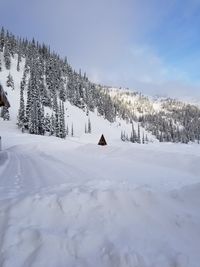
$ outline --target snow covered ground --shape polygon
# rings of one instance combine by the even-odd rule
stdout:
[[[52,137],[35,136],[20,133],[13,122],[0,121],[0,128],[3,149],[0,153],[0,267],[7,267],[95,267],[127,267],[200,267],[200,152],[199,145],[157,144],[139,145],[117,141],[115,135],[109,142],[107,147],[101,147],[96,145],[100,136],[92,135],[90,140],[89,135],[62,140]]]

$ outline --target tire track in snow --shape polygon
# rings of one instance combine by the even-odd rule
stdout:
[[[83,177],[87,177],[89,175],[80,168],[71,164],[66,161],[58,159],[56,157],[43,153],[32,150],[28,151],[30,150],[20,151],[19,147],[18,150],[11,148],[13,149],[7,150],[8,159],[7,165],[3,172],[0,176],[0,187],[4,191],[0,198],[8,197],[11,198],[19,194],[23,193],[39,191],[50,188],[52,188],[52,186],[56,186],[73,182],[77,180],[77,178]]]
[[[0,186],[2,190],[1,198],[5,196],[10,198],[11,197],[15,195],[20,191],[21,187],[21,163],[19,158],[16,153],[8,150],[7,153],[7,162],[6,166],[3,171],[0,175]]]

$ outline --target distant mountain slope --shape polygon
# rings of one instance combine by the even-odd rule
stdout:
[[[155,136],[160,142],[178,142],[187,143],[191,141],[199,143],[200,137],[200,110],[197,106],[188,104],[172,99],[154,99],[126,89],[111,88],[90,82],[86,74],[76,73],[66,59],[62,59],[45,44],[40,44],[33,39],[31,42],[25,39],[17,38],[12,34],[2,28],[0,35],[0,81],[6,90],[11,103],[16,103],[11,105],[10,113],[6,108],[2,108],[1,115],[4,119],[14,119],[18,118],[16,122],[22,130],[30,133],[39,135],[48,134],[64,138],[75,130],[73,128],[80,124],[83,133],[88,133],[91,125],[94,126],[94,122],[98,117],[111,123],[118,125],[118,136],[124,141],[129,140],[133,142],[144,143],[153,139],[151,134]],[[73,107],[74,111],[77,107],[80,114],[84,114],[84,120],[81,115],[76,124],[72,126],[73,122],[73,118],[66,120],[67,110]],[[91,114],[95,114],[95,118],[93,122],[90,121]]]
[[[191,104],[182,102],[182,101],[170,98],[156,98],[145,96],[140,93],[132,91],[128,89],[106,88],[113,101],[115,106],[119,107],[119,116],[127,120],[131,120],[138,121],[146,130],[151,132],[160,142],[183,142],[181,143],[195,142],[200,143],[200,109],[198,105]]]
[[[63,102],[64,108],[64,118],[65,132],[70,138],[73,134],[73,138],[78,140],[81,136],[81,139],[89,143],[97,143],[102,133],[104,134],[109,145],[110,144],[120,140],[121,132],[126,132],[130,137],[132,129],[132,125],[121,119],[116,117],[115,121],[111,123],[103,116],[99,113],[97,108],[90,112],[88,108],[81,108],[74,105],[67,99]],[[25,69],[26,60],[23,57],[19,65],[20,69],[17,71],[17,53],[11,59],[11,65],[9,70],[5,68],[4,58],[4,54],[0,51],[0,59],[2,63],[1,67],[2,66],[0,74],[0,81],[6,92],[11,105],[9,109],[9,118],[14,125],[17,130],[17,124],[19,124],[19,117],[18,119],[20,108],[20,95]],[[44,115],[43,113],[44,119],[45,135],[57,135],[53,132],[56,128],[52,128],[56,113],[56,112],[51,106],[45,105],[43,107]],[[27,78],[26,84],[23,93],[23,98],[26,107],[28,100],[28,82],[31,78]],[[147,135],[149,141],[154,141],[155,139],[151,134],[147,132],[140,126],[141,135]],[[9,76],[11,76],[12,83],[12,87],[8,85]],[[21,129],[25,132],[30,132],[22,125],[20,125]],[[0,114],[4,116],[4,120],[8,118],[5,116],[3,109]],[[134,122],[135,129],[138,124]],[[57,101],[59,101],[59,97],[57,95]],[[26,113],[26,108],[24,108],[24,113]],[[26,123],[24,120],[24,124]],[[2,133],[2,126],[1,131]]]

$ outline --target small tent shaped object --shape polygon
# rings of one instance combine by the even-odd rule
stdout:
[[[98,143],[98,145],[104,146],[107,145],[106,141],[103,134],[102,135]]]

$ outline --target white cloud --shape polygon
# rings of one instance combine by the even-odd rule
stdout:
[[[174,92],[176,87],[181,92],[197,92],[197,88],[193,86],[185,88],[183,84],[189,83],[188,73],[174,65],[168,63],[148,41],[148,36],[157,31],[163,29],[161,27],[170,16],[178,5],[179,1],[168,1],[152,0],[151,3],[147,0],[52,0],[38,0],[32,1],[18,0],[15,8],[12,8],[12,18],[18,21],[21,31],[25,26],[29,37],[36,36],[40,41],[44,41],[51,45],[53,49],[63,56],[67,56],[72,65],[77,69],[80,68],[88,73],[89,77],[95,81],[111,85],[123,86],[140,89],[148,93],[156,93],[160,91],[162,93]],[[200,0],[183,1],[188,4],[181,5],[181,12],[185,14],[183,17],[187,17],[194,13],[199,1]],[[11,3],[11,0],[3,0],[4,5]],[[19,13],[23,6],[24,12]],[[176,41],[180,36],[175,36]]]

